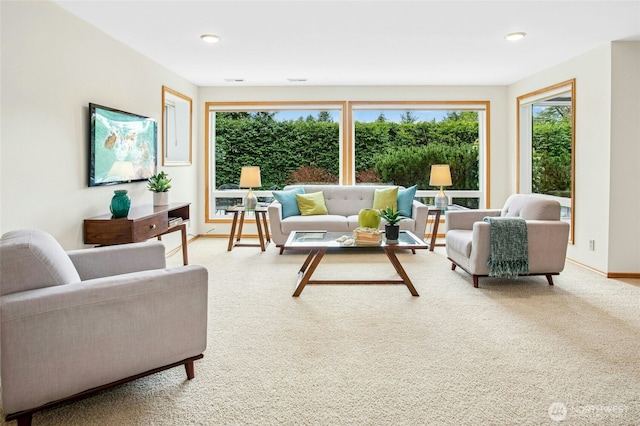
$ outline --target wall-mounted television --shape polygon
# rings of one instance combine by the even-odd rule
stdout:
[[[157,161],[157,123],[155,119],[91,103],[89,104],[90,122],[89,186],[109,185],[147,180],[151,176],[156,173]]]

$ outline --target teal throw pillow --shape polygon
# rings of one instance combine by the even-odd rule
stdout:
[[[305,194],[304,188],[298,187],[290,190],[282,191],[273,191],[272,193],[274,197],[277,201],[281,203],[282,207],[282,219],[292,216],[301,215],[296,197],[296,194]]]
[[[417,184],[408,188],[398,190],[397,205],[398,210],[403,217],[411,218],[412,216],[413,199],[414,200],[417,188]]]

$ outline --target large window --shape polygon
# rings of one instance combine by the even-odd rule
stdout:
[[[438,189],[429,185],[431,164],[449,164],[452,177],[452,186],[445,189],[452,203],[474,208],[485,205],[484,176],[485,151],[487,153],[486,124],[488,103],[459,102],[351,102],[349,108],[352,125],[353,154],[354,158],[353,178],[356,184],[381,183],[409,186],[418,184],[418,198],[431,205]]]
[[[241,168],[245,166],[260,166],[262,187],[252,188],[259,201],[270,202],[272,191],[294,183],[372,184],[381,183],[408,186],[418,184],[417,197],[430,205],[439,189],[429,186],[430,165],[435,164],[450,164],[453,186],[444,188],[452,202],[474,208],[485,207],[489,196],[487,181],[489,103],[485,101],[425,102],[337,102],[287,102],[207,103],[205,124],[208,137],[206,149],[206,220],[211,222],[225,218],[229,207],[240,203],[248,189],[238,187]]]
[[[207,159],[207,219],[226,216],[229,207],[240,203],[247,190],[238,186],[242,166],[260,166],[262,187],[253,188],[259,201],[268,202],[273,191],[292,183],[339,183],[341,178],[342,133],[344,110],[344,102],[284,102],[280,103],[207,103],[207,114],[206,125],[209,136]]]
[[[518,97],[518,193],[533,194],[559,201],[562,207],[562,219],[571,224],[570,243],[574,240],[574,201],[575,111],[575,80],[571,80]]]

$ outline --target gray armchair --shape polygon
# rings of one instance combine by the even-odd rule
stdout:
[[[502,209],[488,210],[463,210],[446,212],[446,253],[452,264],[451,270],[455,270],[457,266],[473,276],[473,286],[478,288],[478,279],[482,276],[489,276],[490,270],[488,263],[490,255],[490,224],[483,221],[483,217],[520,217],[526,221],[529,275],[545,275],[549,285],[553,285],[552,275],[558,275],[564,268],[569,232],[569,224],[560,220],[560,204],[556,201],[529,195],[517,194],[509,197]]]
[[[0,241],[0,375],[3,408],[7,421],[17,419],[19,425],[29,425],[34,412],[51,407],[61,402],[82,398],[107,388],[172,367],[185,365],[188,380],[194,378],[194,361],[201,358],[206,347],[208,273],[204,267],[193,265],[166,269],[164,244],[158,242],[138,243],[65,252],[53,237],[42,231],[32,230],[6,232]]]

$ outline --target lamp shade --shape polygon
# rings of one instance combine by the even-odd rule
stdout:
[[[430,184],[432,186],[452,186],[452,180],[449,165],[431,165]]]
[[[243,167],[242,166],[239,186],[242,188],[253,188],[260,187],[261,183],[260,168],[257,166],[247,166]]]

